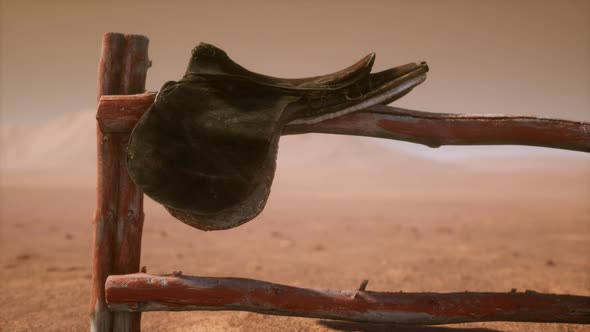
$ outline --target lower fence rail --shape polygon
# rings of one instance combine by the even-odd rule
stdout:
[[[106,301],[110,310],[135,312],[154,311],[219,310],[236,310],[275,315],[304,317],[376,323],[434,325],[441,324],[494,321],[542,322],[590,324],[590,297],[569,295],[545,294],[532,291],[497,293],[486,292],[426,293],[381,292],[367,291],[365,280],[358,290],[336,290],[300,288],[244,278],[225,278],[184,276],[180,273],[158,276],[141,273],[122,275],[110,275],[106,282]]]

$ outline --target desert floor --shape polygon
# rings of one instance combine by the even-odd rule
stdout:
[[[185,275],[214,276],[238,276],[307,287],[353,289],[365,278],[370,280],[368,289],[378,291],[508,291],[512,289],[590,296],[590,165],[587,159],[559,170],[560,163],[535,171],[525,167],[495,172],[448,168],[444,170],[414,168],[410,163],[406,168],[373,170],[368,175],[366,167],[357,165],[334,173],[329,168],[310,173],[308,165],[296,165],[302,172],[289,168],[278,174],[270,201],[260,218],[234,230],[205,233],[178,222],[153,201],[146,199],[142,262],[153,275],[182,270]],[[5,175],[1,190],[0,331],[86,331],[89,326],[89,299],[91,272],[92,219],[95,197],[92,184],[58,186],[50,183],[16,181],[13,175]],[[145,331],[537,331],[590,331],[586,325],[511,323],[500,322],[427,327],[402,327],[259,315],[245,312],[159,312],[144,314],[142,324]]]

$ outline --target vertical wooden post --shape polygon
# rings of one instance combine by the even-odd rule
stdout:
[[[139,313],[111,313],[105,303],[105,281],[109,274],[122,274],[138,272],[141,247],[141,237],[144,217],[143,210],[143,194],[130,179],[125,166],[125,150],[130,133],[105,133],[97,123],[97,206],[94,217],[93,254],[93,275],[91,299],[91,332],[129,331],[140,331],[140,317]],[[147,69],[151,66],[147,53],[149,40],[145,36],[114,33],[106,33],[103,37],[101,56],[98,71],[98,100],[103,95],[132,94],[144,92]]]
[[[119,137],[118,159],[119,163],[119,201],[117,221],[117,229],[115,241],[116,247],[116,255],[114,259],[113,274],[126,274],[139,272],[140,266],[141,240],[144,217],[143,208],[143,194],[131,179],[125,166],[126,150],[130,133],[121,133]],[[147,70],[151,65],[147,55],[149,40],[145,36],[137,35],[125,35],[125,50],[122,61],[121,83],[120,94],[136,94],[144,92]],[[115,312],[113,326],[113,332],[140,332],[141,313]]]
[[[105,303],[105,280],[112,272],[112,260],[114,248],[114,236],[118,186],[117,175],[118,170],[117,155],[116,151],[118,147],[115,135],[104,134],[97,122],[97,204],[93,221],[93,272],[91,298],[91,332],[110,332],[112,327],[112,315]],[[124,48],[124,35],[115,33],[108,33],[103,36],[101,53],[98,71],[98,90],[97,97],[99,101],[101,95],[108,94],[118,94],[120,87],[120,74],[121,70],[120,61]]]

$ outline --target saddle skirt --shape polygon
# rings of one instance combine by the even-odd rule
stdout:
[[[208,44],[202,43],[193,49],[192,56],[183,79],[166,82],[159,92],[154,103],[140,119],[131,134],[127,148],[126,166],[132,179],[145,194],[163,205],[176,218],[200,230],[220,230],[236,227],[256,217],[263,209],[269,196],[275,171],[279,140],[283,127],[292,124],[315,123],[380,104],[387,104],[401,97],[425,80],[428,69],[425,63],[412,63],[374,74],[370,74],[376,55],[370,54],[349,67],[333,74],[307,78],[291,79],[277,78],[252,72],[232,61],[223,50]]]

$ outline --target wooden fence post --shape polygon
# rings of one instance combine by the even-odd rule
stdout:
[[[94,230],[93,241],[93,276],[91,296],[91,332],[127,331],[140,331],[140,313],[111,313],[105,302],[105,282],[107,277],[112,274],[138,273],[141,248],[141,237],[144,217],[143,210],[143,194],[130,179],[124,163],[125,148],[129,137],[129,132],[117,133],[104,132],[97,122],[97,206],[93,221]],[[98,100],[103,95],[135,94],[144,92],[147,69],[151,66],[147,53],[149,41],[147,37],[139,35],[125,35],[118,33],[106,33],[103,37],[101,56],[98,71]]]

